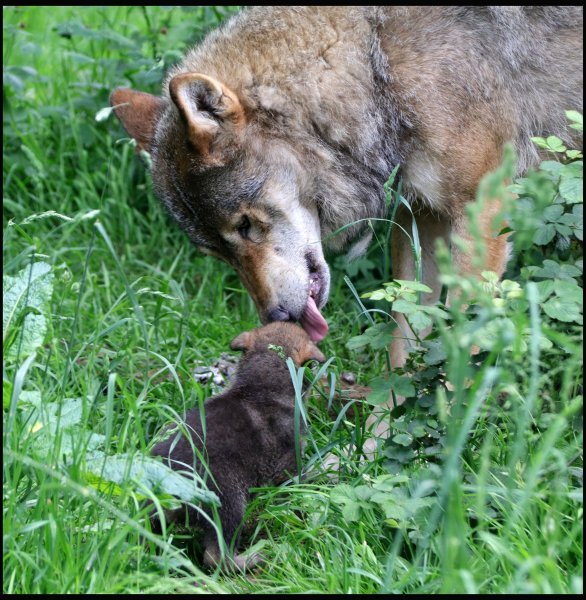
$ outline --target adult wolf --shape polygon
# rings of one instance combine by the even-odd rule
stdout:
[[[511,140],[517,151],[519,173],[539,159],[530,136],[556,135],[569,143],[573,131],[567,128],[564,109],[582,110],[582,7],[418,7],[258,7],[241,12],[211,34],[166,75],[161,98],[127,89],[114,90],[111,100],[125,128],[152,157],[154,186],[160,199],[199,248],[233,265],[254,300],[262,321],[299,320],[314,340],[323,338],[328,327],[320,311],[329,296],[329,273],[322,246],[341,252],[353,242],[366,246],[364,221],[331,236],[338,228],[361,219],[382,216],[385,208],[383,185],[394,167],[400,164],[404,191],[412,201],[421,238],[424,280],[439,294],[434,257],[435,239],[454,233],[470,241],[465,211],[481,177],[500,163],[504,143]],[[499,208],[497,201],[485,214],[481,225],[489,250],[485,267],[502,274],[506,260],[506,239],[491,232],[491,220]],[[414,275],[410,249],[405,237],[395,234],[392,251],[394,277],[408,279]],[[464,271],[473,271],[467,251],[454,250],[454,260]]]

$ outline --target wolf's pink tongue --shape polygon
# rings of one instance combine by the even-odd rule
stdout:
[[[309,335],[313,342],[319,342],[324,338],[328,331],[328,324],[318,309],[313,297],[309,295],[308,301],[300,320],[301,325]]]

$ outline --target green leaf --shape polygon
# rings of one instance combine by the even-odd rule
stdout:
[[[559,204],[554,204],[549,206],[544,210],[543,214],[544,220],[551,222],[555,222],[562,215],[564,211],[564,207]]]
[[[386,444],[384,451],[384,455],[388,458],[404,464],[411,462],[416,456],[415,451],[410,447],[406,447],[395,445]]]
[[[370,338],[366,335],[362,334],[360,335],[351,337],[346,343],[346,347],[350,350],[355,350],[363,347],[368,345]]]
[[[420,310],[425,313],[436,317],[436,318],[445,320],[449,318],[450,316],[448,312],[438,306],[434,306],[420,305]]]
[[[381,506],[385,513],[385,518],[395,521],[398,523],[405,522],[409,516],[410,512],[407,504],[409,500],[405,495],[377,493],[373,498],[373,502],[375,502]]]
[[[583,298],[583,289],[578,284],[575,279],[566,279],[564,280],[556,280],[554,283],[554,291],[557,296],[571,302],[574,302],[578,304],[582,302]]]
[[[362,335],[353,337],[346,343],[346,347],[351,350],[353,350],[368,345],[374,350],[387,348],[393,339],[393,333],[396,328],[395,323],[380,323],[366,329]]]
[[[569,203],[573,204],[583,202],[583,179],[574,177],[569,178],[563,176],[559,188],[560,195]]]
[[[139,150],[139,155],[143,162],[146,168],[150,171],[152,171],[152,165],[153,167],[152,159],[150,153],[143,149]]]
[[[354,522],[359,520],[363,511],[369,509],[370,505],[368,501],[374,491],[366,486],[359,486],[356,488],[346,484],[341,484],[332,489],[330,496],[331,501],[336,504],[341,505],[342,515],[347,522]]]
[[[392,373],[389,378],[390,385],[395,393],[400,396],[406,397],[410,397],[415,395],[415,389],[412,383],[411,378],[405,375],[399,375],[395,373]]]
[[[549,147],[548,146],[547,142],[544,138],[536,136],[535,137],[531,137],[531,139],[537,146],[545,149]]]
[[[563,163],[557,161],[553,161],[547,160],[549,161],[542,161],[539,166],[541,170],[551,174],[556,181],[560,176],[562,172],[563,168]]]
[[[422,346],[428,350],[423,357],[424,362],[429,365],[435,365],[439,364],[445,360],[447,356],[444,343],[440,340],[431,340],[422,342]]]
[[[380,475],[373,483],[373,489],[377,491],[389,491],[393,490],[400,484],[408,483],[411,479],[406,475]]]
[[[574,110],[569,110],[565,112],[567,119],[574,122],[569,126],[578,130],[582,131],[583,127],[583,118],[582,114]]]
[[[154,458],[145,456],[124,454],[108,456],[101,452],[95,452],[87,458],[86,469],[103,480],[110,481],[119,485],[126,485],[131,481],[152,491],[162,492],[176,497],[185,502],[202,502],[206,504],[220,505],[218,495],[204,487],[203,482],[199,481],[197,477],[193,478],[182,475]]]
[[[395,435],[392,439],[392,441],[398,444],[406,447],[410,446],[413,441],[413,437],[410,434],[406,433],[402,433]]]
[[[361,297],[364,298],[368,298],[374,301],[382,300],[386,297],[386,293],[385,290],[376,290],[378,291],[364,293]]]
[[[391,382],[383,377],[375,377],[370,383],[371,391],[366,398],[366,402],[372,405],[378,405],[386,403],[390,399]]]
[[[563,152],[566,150],[566,146],[564,146],[562,140],[556,136],[548,136],[547,141],[546,139],[548,149],[549,149],[555,152]]]
[[[582,227],[582,218],[578,216],[572,212],[573,213],[566,213],[561,216],[558,220],[557,224],[562,224],[574,228],[578,228]],[[580,203],[573,206],[575,208],[581,208],[583,205]]]
[[[571,300],[569,300],[555,296],[543,304],[543,309],[547,315],[554,319],[564,322],[571,322],[582,323],[582,312],[579,304]]]
[[[103,494],[110,496],[121,496],[125,493],[123,488],[111,482],[105,481],[95,474],[88,472],[84,472],[82,475],[87,485],[97,490]],[[145,497],[139,494],[137,496],[142,499]]]
[[[418,310],[418,306],[414,302],[410,302],[403,299],[398,299],[393,302],[392,309],[393,311],[405,314],[410,314],[415,312]]]
[[[64,431],[57,437],[48,430],[42,429],[34,436],[32,444],[35,452],[43,456],[47,457],[53,454],[56,444],[60,444],[57,453],[59,457],[67,459],[79,454],[80,450],[94,452],[105,442],[105,436],[101,434],[97,434],[77,427],[73,427]]]
[[[22,391],[19,397],[19,404],[22,408],[23,419],[27,420],[29,426],[31,430],[38,431],[45,428],[50,434],[55,435],[58,429],[64,429],[71,427],[80,423],[83,416],[83,403],[82,398],[66,398],[59,402],[50,402],[46,403],[42,402],[41,395],[39,391]]]
[[[19,404],[22,404],[24,406],[29,405],[29,409],[31,406],[35,407],[39,407],[41,402],[41,393],[36,390],[21,390],[19,397]]]
[[[420,438],[425,436],[426,434],[426,430],[423,424],[416,422],[414,422],[411,429],[411,432],[414,438]]]
[[[53,275],[49,264],[42,262],[38,262],[22,270],[14,277],[3,275],[3,341],[8,340],[12,328],[16,326],[22,316],[22,320],[13,342],[5,353],[5,357],[14,358],[19,350],[21,359],[29,355],[43,343],[47,328],[47,322],[44,313],[48,311],[53,289]]]
[[[432,289],[428,287],[428,286],[417,281],[405,280],[396,279],[395,282],[400,284],[401,288],[406,290],[410,290],[416,292],[431,293]]]
[[[562,237],[566,239],[564,241],[568,246],[569,244],[569,237],[572,233],[572,229],[568,226],[564,224],[556,224],[555,227],[557,234]]]
[[[499,278],[498,274],[493,271],[482,271],[481,274],[484,279],[489,282],[494,284],[498,283],[499,279]]]
[[[566,163],[562,165],[562,169],[561,173],[562,177],[570,177],[583,178],[583,161],[573,161],[575,162]]]
[[[519,298],[524,295],[523,290],[518,282],[506,279],[501,282],[500,289],[501,287],[501,296],[509,298]]]
[[[555,288],[557,280],[547,279],[542,281],[536,282],[537,287],[539,295],[539,298],[541,302],[545,301],[550,295],[554,293]]]
[[[526,271],[534,276],[552,279],[571,279],[580,275],[582,273],[575,265],[559,263],[549,259],[543,260],[543,265],[541,268],[532,266],[524,268]]]
[[[371,497],[373,493],[373,489],[371,487],[364,485],[359,485],[353,488],[354,492],[357,499],[364,501],[368,501]]]
[[[339,261],[339,266],[346,271],[347,275],[352,279],[356,277],[360,273],[365,276],[369,275],[369,271],[373,270],[376,266],[374,262],[363,256],[363,257],[351,260],[347,259],[344,257],[338,257],[337,261]]]
[[[554,238],[556,231],[555,225],[551,224],[546,225],[536,230],[533,236],[533,243],[539,245],[547,245]]]
[[[411,326],[415,331],[420,332],[424,330],[432,325],[432,321],[431,317],[422,310],[420,310],[408,316],[408,321]]]
[[[31,450],[44,457],[54,454],[55,446],[58,445],[57,454],[60,458],[68,458],[78,454],[80,450],[91,451],[96,450],[105,441],[105,436],[85,430],[79,427],[83,417],[83,398],[66,398],[58,402],[43,402],[39,391],[34,390],[28,391],[24,390],[19,393],[18,404],[22,420],[26,425],[26,430],[29,436]]]
[[[379,405],[388,401],[390,396],[391,390],[396,394],[403,397],[411,397],[415,395],[415,390],[410,377],[403,375],[399,375],[395,373],[391,373],[388,380],[381,376],[373,379],[370,384],[372,390],[365,400],[370,404],[375,405]]]
[[[561,271],[562,279],[572,279],[578,277],[582,275],[582,267],[581,260],[577,260],[575,265],[567,264],[561,264]]]

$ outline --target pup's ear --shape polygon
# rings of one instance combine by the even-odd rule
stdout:
[[[126,88],[118,88],[111,93],[110,104],[114,108],[114,112],[129,135],[137,141],[137,151],[143,149],[150,152],[156,124],[168,101],[160,97]]]
[[[300,366],[307,362],[311,360],[315,360],[321,363],[325,362],[326,358],[316,345],[312,342],[308,342],[305,346],[300,352],[299,359],[300,357]]]
[[[253,335],[249,332],[244,332],[236,337],[230,344],[231,349],[235,350],[248,351],[252,347],[253,341]]]
[[[210,153],[212,143],[220,132],[222,128],[229,131],[236,131],[244,126],[245,120],[243,108],[236,94],[217,80],[211,77],[198,73],[183,73],[172,78],[169,83],[169,90],[171,98],[179,110],[187,125],[189,138],[196,151],[204,158]]]

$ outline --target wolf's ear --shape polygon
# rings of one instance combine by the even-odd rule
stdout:
[[[210,153],[212,143],[221,130],[236,131],[244,125],[245,119],[243,108],[236,94],[217,80],[199,73],[183,73],[172,78],[169,83],[169,90],[171,98],[179,110],[187,126],[189,138],[196,151],[204,158]]]
[[[302,365],[307,362],[311,360],[315,360],[321,363],[325,362],[326,358],[316,345],[312,342],[308,342],[303,349],[299,352],[299,364]]]
[[[230,344],[231,349],[236,350],[247,351],[252,347],[253,341],[253,335],[249,332],[244,332],[236,337]]]
[[[114,112],[129,135],[137,141],[137,151],[143,149],[149,151],[153,140],[155,127],[162,112],[167,105],[168,101],[160,97],[126,88],[118,88],[111,93],[110,104],[114,108]]]

